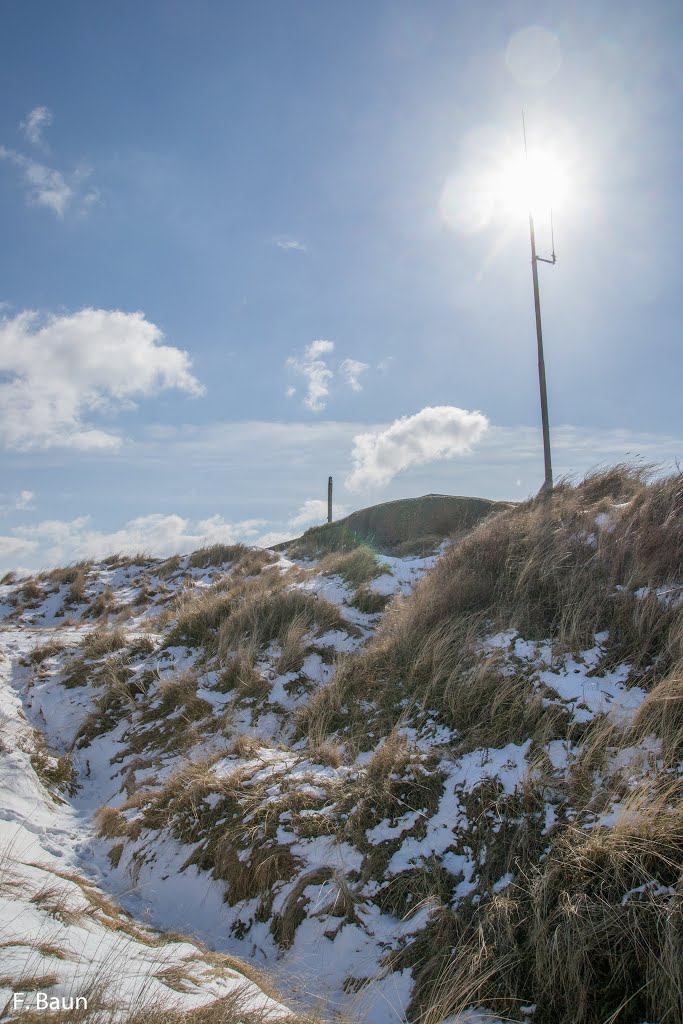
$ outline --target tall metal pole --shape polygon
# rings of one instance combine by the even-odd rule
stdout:
[[[548,409],[545,368],[543,345],[539,287],[538,276],[538,257],[536,252],[534,222],[532,212],[530,208],[529,218],[533,288],[537,342],[538,367],[544,453],[545,478],[542,491],[552,491],[553,485]]]
[[[332,502],[333,484],[333,480],[332,476],[329,476],[328,481],[328,515],[327,519],[328,523],[332,523]]]
[[[538,367],[544,455],[545,479],[541,491],[545,492],[552,491],[553,485],[546,380],[543,346],[538,273],[538,260],[554,265],[556,261],[553,237],[553,246],[552,259],[546,259],[537,256],[536,249],[534,224],[532,210],[532,196],[529,200],[529,219],[532,274],[537,342]],[[528,161],[528,154],[524,110],[522,116],[525,156]]]

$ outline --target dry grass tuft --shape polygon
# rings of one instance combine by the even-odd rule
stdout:
[[[113,591],[108,584],[93,600],[86,609],[83,614],[83,618],[96,618],[94,619],[106,618],[110,615],[120,610]]]
[[[683,756],[683,658],[674,665],[670,674],[660,681],[649,694],[638,710],[633,723],[633,734],[636,739],[642,741],[646,736],[654,735],[660,738],[666,765],[673,768],[679,765]]]
[[[138,699],[147,693],[149,686],[149,679],[145,674],[137,675],[130,669],[127,656],[118,654],[107,658],[92,676],[93,682],[97,683],[100,689],[94,703],[94,707],[80,726],[74,742],[79,746],[88,745],[96,736],[101,735],[111,729],[123,718],[134,710]],[[75,679],[81,676],[77,670]],[[74,681],[69,685],[77,685]]]
[[[245,545],[239,543],[235,544],[223,544],[219,543],[196,550],[188,557],[188,568],[207,568],[213,566],[222,566],[226,564],[236,562],[250,551]]]
[[[301,875],[293,886],[280,912],[274,915],[271,924],[271,930],[274,937],[279,946],[285,949],[290,948],[293,944],[298,926],[306,919],[310,899],[306,896],[305,891],[309,886],[318,888],[332,878],[334,873],[330,868],[322,867]]]
[[[350,603],[354,607],[365,614],[376,614],[384,612],[391,598],[386,595],[378,593],[366,584],[363,584],[356,589]]]
[[[83,603],[86,599],[87,575],[90,565],[79,565],[74,568],[73,574],[69,571],[70,578],[68,581],[70,585],[66,596],[65,603],[71,605],[77,605]]]
[[[56,920],[68,926],[78,924],[82,921],[84,910],[74,903],[74,892],[65,887],[50,883],[46,883],[30,898],[30,902],[38,907]]]
[[[148,564],[154,560],[149,552],[139,552],[133,555],[125,554],[119,552],[108,556],[103,559],[102,564],[111,568],[129,568],[135,566],[143,566]]]
[[[159,579],[166,580],[170,578],[180,570],[182,559],[180,555],[176,554],[163,561],[155,570],[156,575]]]
[[[233,573],[239,576],[248,577],[257,575],[278,559],[269,549],[249,548],[236,563],[233,568]]]
[[[34,975],[27,977],[16,978],[8,975],[0,975],[0,988],[5,988],[9,989],[13,992],[26,992],[43,991],[58,984],[60,980],[58,976],[53,974],[47,974],[43,975]],[[21,1019],[13,1016],[12,1020]]]
[[[154,720],[158,717],[164,717],[182,712],[182,717],[185,722],[202,718],[212,714],[212,707],[207,701],[197,695],[198,681],[196,674],[190,669],[176,674],[162,681],[157,690],[153,704],[142,716],[142,722]]]
[[[320,563],[320,571],[327,575],[339,575],[351,586],[357,587],[388,571],[388,567],[380,563],[371,548],[363,544],[346,553],[331,553],[325,556]]]
[[[92,563],[85,561],[84,561],[47,571],[41,574],[41,579],[58,587],[60,586],[73,584],[81,574],[87,572],[91,567]]]
[[[60,756],[54,756],[49,752],[44,735],[39,730],[33,729],[32,738],[28,751],[31,764],[38,777],[58,802],[63,802],[57,794],[63,792],[73,797],[79,789],[76,770],[70,752]]]
[[[277,670],[279,674],[291,672],[298,672],[302,667],[307,651],[304,638],[310,626],[305,615],[300,614],[291,620],[285,631],[281,641],[281,654],[277,663]]]
[[[230,593],[218,592],[211,587],[198,592],[185,590],[175,600],[177,611],[175,625],[167,636],[167,646],[184,645],[190,647],[215,647],[217,631],[223,619],[230,614],[232,603]]]
[[[226,693],[234,691],[237,698],[248,698],[265,699],[270,689],[270,684],[258,672],[254,666],[258,651],[255,645],[250,640],[238,645],[237,649],[225,659],[217,683],[217,688]]]
[[[342,630],[348,633],[355,631],[354,627],[345,621],[336,606],[324,598],[299,589],[286,590],[282,589],[271,590],[258,587],[244,594],[241,601],[234,607],[231,614],[222,621],[218,636],[218,654],[224,656],[246,639],[261,649],[276,640],[286,645],[289,629],[294,630],[290,635],[290,651],[297,634],[302,637],[304,632],[313,631],[319,636],[330,630]]]
[[[98,809],[95,816],[95,820],[98,836],[108,839],[122,837],[130,837],[133,831],[130,822],[125,818],[120,809],[109,806],[103,806]]]
[[[125,647],[127,643],[127,636],[125,630],[119,627],[111,628],[104,626],[100,626],[89,632],[82,642],[81,647],[85,657],[93,659],[118,651]]]
[[[67,688],[73,688],[87,685],[90,679],[95,673],[92,665],[84,656],[75,656],[65,660],[63,667],[62,685]]]
[[[35,607],[46,597],[46,593],[36,578],[28,577],[16,591],[16,596],[23,605],[29,607]]]
[[[41,665],[45,660],[55,657],[63,652],[67,647],[65,643],[55,638],[44,644],[34,647],[29,656],[30,663],[34,665]]]

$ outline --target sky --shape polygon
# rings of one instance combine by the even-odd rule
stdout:
[[[395,498],[442,492],[519,500],[536,492],[544,480],[526,197],[512,189],[512,169],[523,156],[522,110],[530,153],[550,161],[556,265],[538,265],[555,478],[628,459],[672,468],[681,454],[680,267],[683,9],[674,2],[387,0],[254,0],[248,4],[210,0],[124,0],[108,5],[82,0],[7,0],[0,39],[0,219],[4,244],[0,252],[0,568],[36,569],[123,550],[167,554],[218,541],[276,542],[325,519],[328,474],[334,477],[336,515]],[[534,213],[539,255],[551,256],[550,224],[545,195],[535,194]]]

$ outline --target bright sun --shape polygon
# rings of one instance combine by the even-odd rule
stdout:
[[[523,155],[501,162],[492,174],[488,184],[494,203],[504,215],[514,217],[529,210],[540,213],[561,205],[567,200],[569,192],[569,181],[566,166],[550,151],[530,150],[527,156]]]
[[[440,201],[441,214],[445,222],[454,228],[469,233],[485,229],[491,225],[507,225],[525,218],[530,209],[539,218],[546,217],[551,209],[558,212],[568,207],[572,197],[571,167],[573,163],[568,154],[568,147],[529,147],[527,155],[519,145],[498,150],[497,156],[487,143],[472,149],[456,172],[451,175],[444,184]]]

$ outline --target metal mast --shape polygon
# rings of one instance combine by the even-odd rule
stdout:
[[[535,232],[532,208],[532,200],[530,196],[529,201],[529,221],[533,288],[537,344],[538,368],[544,454],[545,478],[541,491],[545,492],[553,490],[553,483],[546,380],[543,345],[538,274],[538,262],[545,262],[554,265],[556,261],[554,246],[554,230],[552,242],[553,249],[551,258],[547,259],[538,256],[536,251]],[[524,114],[522,112],[525,153],[527,160],[528,156]]]

